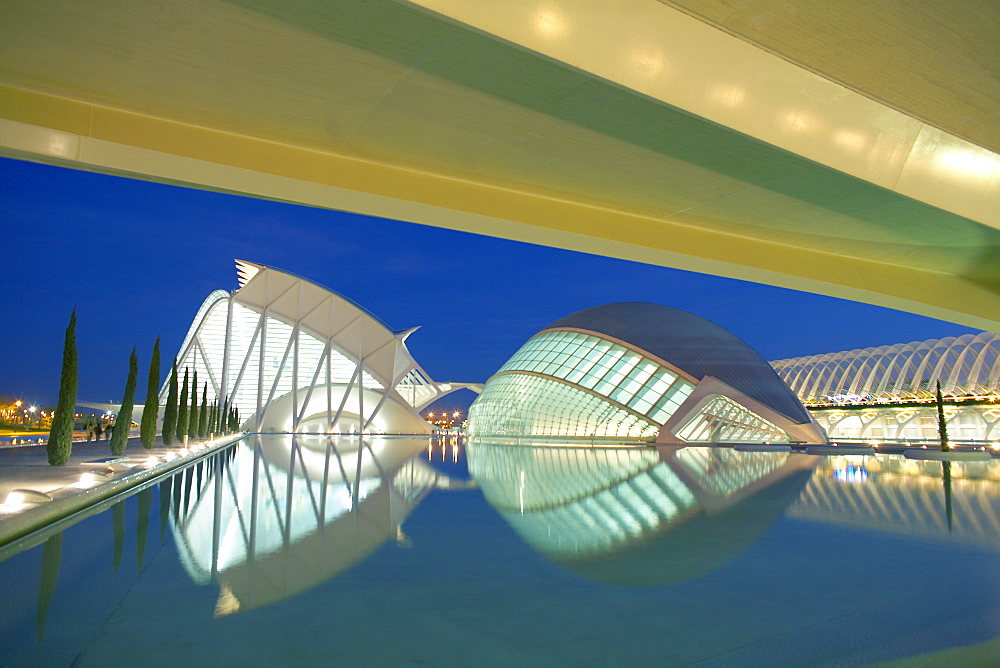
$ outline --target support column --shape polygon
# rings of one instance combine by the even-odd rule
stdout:
[[[226,406],[220,410],[219,418],[220,422],[226,414],[228,409],[230,357],[232,353],[232,326],[234,298],[231,293],[227,300],[227,314],[224,344],[224,353],[222,371],[222,377],[220,385],[220,395],[217,399],[217,403],[225,402]],[[220,428],[220,424],[214,425],[213,431],[226,431]]]

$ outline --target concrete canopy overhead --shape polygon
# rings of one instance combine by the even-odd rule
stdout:
[[[650,0],[416,0],[176,0],[77,2],[70,0],[8,0],[0,5],[0,155],[456,229],[789,287],[897,308],[995,331],[1000,330],[1000,89],[1000,3],[972,0],[895,8],[859,0],[684,0],[673,4]]]

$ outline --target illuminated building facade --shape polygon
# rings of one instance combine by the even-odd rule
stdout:
[[[590,308],[565,317],[532,337],[486,384],[481,395],[469,410],[469,436],[484,438],[620,439],[667,443],[772,442],[825,442],[825,435],[765,360],[735,335],[701,317],[661,305],[642,303],[619,303]]]
[[[805,403],[813,405],[812,414],[833,439],[935,441],[939,439],[936,407],[933,402],[936,384],[940,380],[942,394],[947,398],[944,410],[949,437],[953,440],[971,442],[997,440],[1000,435],[1000,335],[988,332],[978,334],[830,353],[775,361],[771,363],[779,375]]]
[[[775,361],[771,363],[779,375],[804,402],[811,403],[825,403],[854,398],[914,399],[934,398],[936,380],[940,381],[942,393],[947,396],[970,396],[1000,393],[1000,335],[988,332],[977,334],[830,353]]]
[[[919,405],[898,406],[871,404],[814,408],[810,411],[814,418],[827,432],[831,440],[840,440],[929,442],[939,443],[937,404],[928,400]],[[953,442],[976,444],[981,442],[995,445],[1000,438],[1000,402],[970,404],[946,404],[943,408],[949,439]]]
[[[375,433],[426,434],[432,429],[418,412],[437,398],[467,385],[433,383],[411,356],[404,341],[417,328],[395,331],[362,307],[336,293],[300,277],[252,262],[236,261],[240,287],[232,293],[216,290],[207,298],[198,311],[178,354],[178,370],[197,371],[199,385],[208,381],[208,396],[238,407],[244,429],[257,432],[292,433]],[[160,394],[161,403],[166,402],[166,383]]]

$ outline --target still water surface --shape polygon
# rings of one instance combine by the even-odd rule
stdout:
[[[1000,631],[1000,462],[920,463],[897,457],[823,457],[701,448],[640,449],[531,447],[392,439],[365,442],[268,436],[248,439],[137,493],[0,564],[0,665],[274,665],[279,664],[594,665],[863,665],[994,640]]]

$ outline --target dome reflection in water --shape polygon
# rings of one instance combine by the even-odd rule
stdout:
[[[467,449],[469,469],[489,502],[528,544],[550,559],[588,578],[617,584],[636,585],[664,584],[693,578],[724,565],[758,540],[782,515],[806,485],[819,458],[803,454],[743,452],[717,447],[625,447],[619,448],[509,445],[471,440]]]
[[[248,438],[226,454],[187,470],[173,479],[171,525],[185,570],[197,584],[219,583],[220,591],[215,615],[224,615],[265,606],[307,590],[346,571],[389,540],[405,541],[401,523],[433,488],[461,487],[464,483],[452,481],[414,456],[427,447],[426,439],[294,437],[287,435],[260,435]]]

